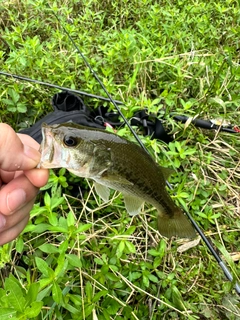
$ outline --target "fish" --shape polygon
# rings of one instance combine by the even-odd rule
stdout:
[[[96,192],[103,201],[108,202],[111,188],[122,193],[124,199],[125,207],[130,216],[134,216],[140,213],[145,201],[157,209],[158,213],[157,224],[160,234],[168,238],[174,237],[187,238],[192,238],[196,236],[193,226],[184,213],[174,202],[166,190],[166,181],[171,171],[157,164],[151,156],[138,145],[114,133],[105,130],[81,126],[72,122],[67,123],[48,125],[44,123],[42,126],[42,134],[43,138],[40,146],[41,158],[38,167],[50,169],[59,168],[65,168],[77,176],[93,180]]]

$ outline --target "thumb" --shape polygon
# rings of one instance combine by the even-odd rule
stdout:
[[[27,145],[23,144],[18,136],[15,132],[9,125],[0,122],[0,168],[7,171],[28,170],[32,169],[32,168],[36,167],[40,160],[40,153],[35,149]]]

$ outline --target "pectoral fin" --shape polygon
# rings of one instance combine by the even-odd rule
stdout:
[[[133,184],[126,179],[116,174],[109,174],[107,170],[105,170],[101,175],[93,178],[96,192],[105,202],[109,201],[110,192],[109,187],[112,189],[120,191],[123,188],[128,188],[132,186]]]
[[[138,215],[144,202],[143,200],[137,197],[132,196],[130,195],[124,194],[124,200],[126,209],[129,214],[129,215],[133,216]]]
[[[110,192],[109,188],[103,185],[96,182],[94,182],[94,185],[96,192],[103,201],[105,202],[109,201]]]

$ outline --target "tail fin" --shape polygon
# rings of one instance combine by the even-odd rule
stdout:
[[[177,207],[175,212],[173,216],[172,217],[166,214],[161,214],[163,213],[159,212],[158,217],[158,229],[161,234],[162,235],[169,238],[173,236],[183,238],[192,238],[196,237],[196,234],[194,229],[191,223],[188,219],[186,215],[178,208]]]

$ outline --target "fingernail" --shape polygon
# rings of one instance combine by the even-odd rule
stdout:
[[[19,208],[25,203],[26,199],[26,194],[24,190],[22,189],[16,189],[10,193],[8,193],[7,198],[7,207],[11,213],[15,211]]]
[[[1,229],[6,225],[6,221],[5,217],[1,214],[0,215],[0,229]]]
[[[24,154],[28,157],[36,162],[39,162],[40,160],[40,155],[39,151],[38,151],[35,149],[26,145],[24,145]]]

